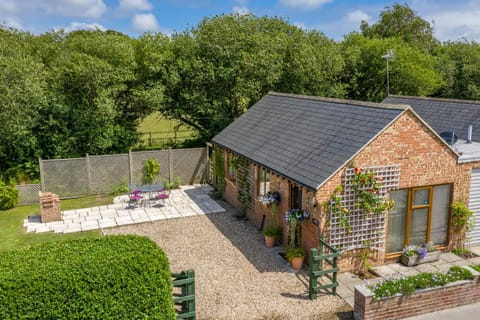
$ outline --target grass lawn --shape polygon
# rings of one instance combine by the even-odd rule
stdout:
[[[140,139],[143,141],[143,145],[150,145],[150,138],[152,139],[152,146],[162,146],[166,143],[172,141],[182,141],[194,137],[197,132],[185,124],[180,125],[179,131],[175,134],[175,128],[180,122],[176,120],[165,119],[159,112],[155,112],[145,118],[139,125],[136,132],[140,135]],[[152,133],[150,137],[150,131]]]
[[[0,211],[0,251],[5,250],[14,249],[41,242],[64,240],[77,238],[96,237],[102,237],[101,231],[93,231],[65,234],[55,234],[52,232],[36,234],[26,232],[23,226],[23,220],[30,215],[40,215],[39,205],[31,205],[29,206],[22,206],[6,211]],[[113,203],[113,196],[92,196],[88,197],[75,199],[61,200],[61,209],[66,210],[83,208],[103,205]]]

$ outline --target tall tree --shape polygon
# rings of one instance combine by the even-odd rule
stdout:
[[[445,43],[440,50],[438,68],[444,75],[447,80],[445,85],[439,93],[439,96],[451,98],[480,100],[480,45],[475,42],[461,41]]]
[[[348,84],[348,97],[354,99],[376,101],[381,101],[386,95],[386,60],[382,57],[389,49],[393,49],[395,56],[390,62],[389,67],[390,83],[390,94],[425,96],[435,93],[443,84],[442,75],[436,71],[436,61],[435,57],[425,54],[419,49],[409,45],[400,39],[396,38],[382,39],[377,38],[369,39],[357,33],[352,33],[345,38],[343,44],[346,64],[344,81]]]
[[[362,34],[369,38],[399,38],[406,42],[424,50],[425,53],[431,53],[438,44],[438,41],[434,38],[432,25],[421,17],[416,14],[407,4],[403,5],[396,3],[392,7],[387,6],[380,14],[379,21],[371,25],[369,25],[367,21],[362,21],[360,26]]]
[[[41,121],[37,110],[45,103],[45,96],[44,92],[46,75],[42,64],[34,54],[30,44],[32,35],[12,29],[5,29],[0,27],[0,130],[0,171],[35,158],[39,155],[37,138],[31,128]]]

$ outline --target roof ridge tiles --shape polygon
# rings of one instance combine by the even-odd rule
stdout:
[[[277,96],[281,96],[295,98],[304,100],[321,101],[327,102],[344,104],[358,106],[378,108],[402,110],[406,110],[412,108],[406,104],[379,103],[370,102],[366,101],[350,100],[334,98],[314,96],[304,95],[285,93],[271,91],[267,94]]]
[[[387,98],[387,99],[390,97],[394,98],[407,99],[417,100],[432,101],[445,102],[463,104],[469,104],[480,105],[480,100],[466,100],[462,99],[446,98],[430,97],[418,96],[414,96],[394,95],[390,94]]]

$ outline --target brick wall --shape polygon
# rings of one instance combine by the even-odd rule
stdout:
[[[322,231],[325,235],[328,242],[328,214],[322,207],[322,202],[326,201],[337,186],[342,184],[343,180],[344,169],[351,165],[363,167],[396,164],[401,164],[400,188],[408,188],[449,183],[453,183],[453,201],[461,200],[468,203],[468,198],[470,183],[470,174],[472,167],[480,167],[480,163],[457,164],[457,155],[447,147],[444,142],[431,132],[426,125],[415,116],[412,112],[408,111],[401,116],[370,143],[350,162],[340,169],[314,193],[304,188],[302,190],[303,208],[309,210],[312,218],[320,222],[320,229],[313,224],[313,219],[309,219],[302,226],[302,244],[305,249],[313,248],[318,246],[318,237]],[[279,208],[279,222],[285,227],[282,217],[284,212],[290,208],[290,180],[272,173],[271,178],[271,190],[279,192],[282,198]],[[248,217],[259,228],[266,209],[255,198],[252,210],[248,212]],[[224,196],[226,200],[238,207],[236,199],[236,183],[227,180],[226,190]],[[346,252],[339,261],[340,266],[342,271],[353,270],[352,258],[353,252]],[[376,263],[383,263],[385,258],[384,251],[374,252]],[[255,189],[254,195],[258,194],[256,185],[251,187]],[[315,197],[316,205],[311,200]],[[286,236],[283,243],[286,244]]]
[[[468,195],[471,166],[457,165],[457,156],[436,136],[411,112],[406,112],[362,150],[357,155],[349,165],[353,165],[361,167],[376,166],[395,164],[401,164],[400,188],[407,188],[448,183],[453,183],[453,201],[468,199]],[[339,171],[317,191],[316,196],[319,203],[325,201],[337,186],[341,184],[345,167]],[[353,266],[351,260],[352,253],[345,252],[339,262],[342,271],[352,270]],[[319,218],[322,222],[323,231],[327,232],[326,222],[329,212],[322,212]],[[385,253],[380,251],[376,253],[376,263],[384,263]]]
[[[475,279],[471,281],[465,281],[454,283],[444,287],[424,290],[420,291],[408,296],[398,296],[384,299],[377,301],[373,299],[373,294],[364,286],[357,286],[355,289],[354,302],[354,318],[358,320],[366,320],[387,319],[394,320],[450,308],[454,308],[463,305],[474,303],[480,301],[480,280],[477,272]]]

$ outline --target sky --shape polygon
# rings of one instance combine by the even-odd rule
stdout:
[[[161,32],[169,35],[176,32],[182,32],[196,26],[203,18],[217,15],[233,13],[245,14],[249,13],[259,16],[281,17],[293,24],[308,30],[317,30],[336,40],[342,40],[343,36],[355,30],[359,30],[360,22],[364,20],[371,24],[377,21],[379,14],[385,7],[393,5],[395,1],[380,1],[368,0],[364,1],[346,0],[171,0],[0,0],[0,24],[38,34],[53,30],[63,29],[69,31],[80,29],[88,29],[115,30],[136,37],[146,32]],[[442,41],[452,41],[463,39],[480,42],[480,0],[400,0],[401,5],[406,3],[422,17],[433,24],[436,38]]]

